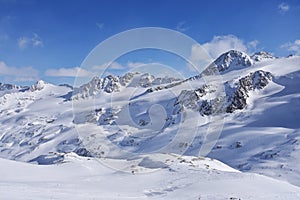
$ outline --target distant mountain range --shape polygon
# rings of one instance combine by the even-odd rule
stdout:
[[[0,157],[9,159],[41,164],[51,164],[63,162],[67,153],[74,152],[81,156],[120,159],[130,155],[150,154],[154,152],[182,154],[192,156],[198,156],[204,144],[210,141],[210,135],[206,134],[212,122],[219,117],[224,120],[224,124],[220,122],[222,132],[207,156],[221,161],[238,170],[259,173],[287,181],[300,187],[300,114],[300,56],[292,56],[285,58],[278,58],[266,52],[259,52],[250,56],[243,52],[232,50],[223,54],[218,58],[201,73],[196,76],[183,80],[171,77],[156,77],[148,73],[128,73],[122,76],[95,77],[89,82],[77,88],[66,85],[52,85],[41,80],[29,87],[0,83]]]

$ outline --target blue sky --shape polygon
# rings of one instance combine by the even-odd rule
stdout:
[[[20,84],[29,84],[39,79],[43,79],[53,83],[67,83],[72,84],[74,73],[91,50],[102,41],[122,31],[140,27],[162,27],[177,30],[189,36],[205,46],[213,58],[222,52],[234,48],[250,53],[261,50],[272,52],[277,56],[285,56],[292,53],[300,54],[300,2],[296,0],[279,1],[233,0],[224,1],[220,0],[203,1],[181,0],[112,0],[108,1],[104,0],[87,1],[81,0],[28,0],[24,1],[12,0],[0,0],[0,82],[6,82]],[[174,58],[166,53],[148,51],[129,56],[120,60],[120,69],[129,63],[142,62],[156,62],[163,63]]]

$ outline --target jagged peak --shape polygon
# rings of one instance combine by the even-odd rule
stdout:
[[[233,67],[248,67],[252,65],[253,63],[252,59],[245,53],[241,51],[234,50],[230,50],[230,51],[224,53],[217,58],[214,62],[214,63],[217,67],[219,72],[222,72],[229,69]]]
[[[275,58],[271,53],[263,51],[259,51],[261,52],[257,52],[252,55],[251,54],[251,59],[257,62],[264,60],[271,59],[275,59]]]
[[[31,91],[39,91],[45,88],[46,85],[48,85],[50,84],[42,80],[38,80],[35,84],[31,85],[29,89]]]
[[[181,80],[181,79],[166,76],[164,77],[156,77],[150,73],[134,72],[128,72],[122,76],[108,75],[102,78],[98,77],[94,77],[91,81],[79,87],[74,90],[72,99],[84,98],[95,95],[102,91],[108,93],[119,92],[122,88],[131,87],[142,87],[146,88],[151,86],[165,84],[169,84],[173,82]]]
[[[248,55],[244,52],[236,50],[231,50],[222,54],[212,63],[199,75],[193,77],[193,79],[197,79],[203,76],[212,75],[220,73],[227,72],[232,70],[244,68],[252,66],[253,62],[249,55]]]
[[[20,86],[18,86],[13,84],[9,84],[1,83],[0,81],[0,91],[6,90],[19,89],[22,87]]]

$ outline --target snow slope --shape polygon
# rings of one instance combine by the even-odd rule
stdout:
[[[103,166],[97,160],[88,158],[79,157],[72,154],[68,154],[64,163],[57,165],[35,165],[0,159],[1,168],[0,173],[1,178],[0,183],[0,199],[4,200],[13,199],[101,199],[194,199],[220,200],[223,199],[251,199],[256,200],[263,199],[284,199],[297,200],[300,196],[300,189],[287,183],[278,181],[255,174],[241,173],[214,160],[206,158],[178,157],[175,155],[153,155],[149,157],[145,157],[139,162],[141,166],[134,166],[136,171],[140,170],[142,173],[127,173],[116,171]],[[124,162],[129,162],[131,161],[118,160],[118,165],[124,165]],[[163,163],[171,162],[165,168]],[[144,169],[148,173],[143,173]],[[159,158],[158,162],[155,158]]]
[[[13,199],[22,199],[21,190],[29,199],[52,198],[63,199],[70,196],[75,199],[85,196],[91,199],[147,198],[160,199],[164,198],[191,199],[299,199],[300,173],[300,134],[299,130],[300,92],[300,57],[276,58],[267,53],[261,52],[251,56],[239,51],[229,51],[218,58],[207,72],[185,80],[181,80],[170,77],[155,77],[149,74],[129,73],[123,76],[112,76],[97,78],[79,88],[52,85],[41,80],[31,87],[25,87],[0,84],[0,158],[28,162],[33,164],[22,163],[1,159],[1,168],[0,199],[11,199],[9,195],[15,195]],[[199,155],[214,158],[242,172],[237,171],[214,160],[202,159]],[[276,180],[249,173],[268,175]],[[74,155],[74,153],[95,158],[85,158]],[[54,191],[46,192],[44,188],[53,187]],[[213,166],[216,170],[206,169],[206,165]],[[112,186],[117,183],[120,191]],[[193,163],[200,158],[199,164]],[[242,185],[240,190],[235,189]]]

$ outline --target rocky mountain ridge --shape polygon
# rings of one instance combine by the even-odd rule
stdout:
[[[41,80],[29,87],[0,84],[0,120],[1,124],[0,143],[0,157],[9,159],[42,164],[50,164],[63,162],[65,153],[74,152],[79,155],[101,157],[118,155],[116,149],[121,149],[126,152],[137,153],[141,152],[145,153],[154,151],[168,145],[177,134],[178,130],[182,129],[182,137],[175,146],[171,146],[164,151],[196,156],[205,140],[203,135],[209,127],[210,119],[216,116],[222,116],[227,119],[221,136],[209,155],[244,171],[254,171],[268,174],[265,165],[281,174],[287,174],[289,180],[298,177],[296,166],[292,167],[287,164],[300,156],[292,149],[297,149],[299,135],[297,118],[298,98],[299,67],[300,59],[296,56],[285,58],[270,57],[268,53],[258,53],[252,56],[248,56],[241,52],[231,51],[222,55],[208,67],[210,71],[184,80],[168,77],[156,77],[146,73],[128,73],[123,76],[109,76],[102,78],[96,77],[86,84],[78,88],[73,88],[67,85],[56,86]],[[216,74],[221,77],[219,84],[212,81]],[[197,126],[198,132],[190,133],[192,126]],[[104,145],[107,141],[114,146],[109,149]],[[251,143],[257,138],[261,141],[258,145]],[[201,124],[196,124],[195,118],[200,120]],[[186,116],[193,112],[192,118]],[[274,145],[280,146],[274,150]],[[185,139],[192,136],[192,140]],[[223,89],[223,93],[219,93]]]

